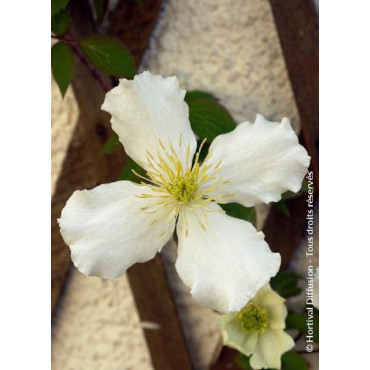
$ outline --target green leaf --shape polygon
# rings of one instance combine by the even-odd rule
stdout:
[[[132,181],[138,183],[140,183],[142,180],[133,173],[132,170],[136,171],[137,173],[141,175],[145,175],[145,170],[143,169],[135,162],[130,158],[128,158],[128,159],[119,178],[119,180],[127,180]]]
[[[143,0],[135,0],[136,3],[138,7],[142,10],[144,9],[144,7]]]
[[[289,191],[286,192],[282,194],[282,199],[286,200],[287,199],[295,198],[299,196],[308,192],[308,182],[306,178],[305,178],[302,183],[302,186],[300,190],[296,193]],[[315,190],[314,188],[313,190]]]
[[[68,11],[67,9],[63,9],[54,16],[51,20],[51,29],[53,33],[60,36],[66,33],[69,27],[69,18]]]
[[[123,76],[127,78],[133,78],[135,74],[135,67],[133,58],[131,54],[123,44],[117,40],[106,36],[93,36],[80,41],[80,46],[83,53],[87,59],[93,66],[110,75],[119,76]]]
[[[106,154],[111,152],[121,147],[121,144],[117,135],[114,135],[114,136],[107,140],[103,147],[100,151],[99,154]]]
[[[65,8],[68,4],[69,0],[51,0],[51,17],[53,17],[61,10]]]
[[[188,100],[190,122],[193,130],[200,138],[206,138],[209,143],[218,135],[232,131],[236,127],[236,123],[228,111],[214,99],[208,98],[196,98]]]
[[[255,225],[256,219],[256,215],[255,208],[253,207],[248,208],[236,203],[229,203],[227,204],[220,204],[224,211],[225,210],[227,215],[248,221]]]
[[[272,289],[284,298],[288,298],[300,294],[302,290],[298,285],[299,280],[303,278],[298,275],[291,272],[279,271],[277,275],[270,280],[270,284]]]
[[[202,98],[208,99],[212,99],[217,100],[215,96],[212,94],[208,92],[198,90],[194,90],[192,91],[187,91],[184,99],[187,103],[192,100]]]
[[[70,83],[73,75],[73,57],[71,49],[65,44],[60,42],[51,47],[51,67],[53,74],[54,78],[58,85],[62,95],[63,97]]]
[[[103,20],[107,10],[108,6],[109,0],[93,0],[95,10],[98,24],[101,24]]]
[[[288,208],[287,203],[283,199],[278,202],[274,203],[273,202],[273,207],[274,206],[285,215],[289,217],[290,216],[290,212]]]
[[[298,330],[306,335],[308,332],[307,320],[309,319],[308,314],[304,313],[289,313],[286,320],[286,328],[289,329],[296,329]],[[319,316],[318,314],[314,312],[312,320],[313,322],[313,341],[317,343],[319,342]]]
[[[250,358],[246,356],[239,352],[236,357],[235,359],[235,363],[242,369],[246,369],[247,370],[251,369],[250,364]]]
[[[282,367],[283,370],[308,370],[307,362],[306,361],[303,356],[295,352],[291,351],[289,351],[284,354],[281,359]]]

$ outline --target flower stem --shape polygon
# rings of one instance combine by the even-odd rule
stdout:
[[[295,342],[298,342],[301,338],[303,335],[303,333],[299,333],[294,339]]]
[[[74,40],[70,38],[64,37],[66,36],[51,35],[51,38],[57,39],[67,44],[78,45],[78,41]]]
[[[106,92],[108,92],[111,88],[102,78],[100,74],[88,61],[82,53],[79,46],[79,42],[75,40],[69,36],[63,36],[51,35],[51,38],[57,39],[64,43],[68,44],[72,47],[71,48],[75,55],[79,58],[82,63],[88,70],[93,78],[98,82],[102,89]]]

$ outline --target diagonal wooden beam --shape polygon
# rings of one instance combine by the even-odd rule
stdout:
[[[74,190],[94,187],[99,184],[116,180],[125,160],[123,149],[113,155],[101,156],[99,152],[105,142],[112,133],[110,127],[109,116],[100,110],[105,94],[100,85],[92,78],[87,70],[76,57],[73,82],[73,87],[79,108],[79,118],[67,151],[61,174],[58,179],[52,200],[51,209],[51,222],[52,226],[51,237],[51,308],[53,314],[64,285],[71,262],[69,249],[65,244],[60,234],[59,227],[57,221],[66,202]],[[93,23],[87,1],[72,1],[70,5],[70,11],[73,21],[77,13],[81,19],[81,29],[72,29],[73,34],[78,38],[86,37],[94,33]],[[108,85],[110,79],[102,76]]]
[[[105,94],[80,61],[76,59],[73,86],[80,112],[79,120],[69,147],[62,171],[57,183],[52,203],[52,312],[55,309],[71,264],[69,249],[62,240],[56,220],[70,195],[75,189],[92,188],[101,183],[116,181],[124,165],[125,157],[123,149],[101,156],[99,152],[103,144],[112,134],[109,115],[100,110]],[[146,330],[145,334],[154,368],[163,370],[184,369],[191,369],[191,364],[178,318],[175,304],[169,288],[161,258],[157,256],[154,260],[144,264],[137,264],[128,270],[128,275],[141,320],[159,324],[159,330]],[[128,48],[134,51],[136,65],[138,65],[146,47],[155,22],[161,0],[148,0],[143,2],[143,7],[138,7],[137,2],[121,1],[114,13],[111,34],[123,40]],[[69,7],[73,34],[77,40],[96,33],[88,2],[80,0],[71,2]],[[116,23],[131,25],[128,29],[122,30]],[[102,76],[108,85],[111,79]],[[134,15],[135,21],[130,20]]]

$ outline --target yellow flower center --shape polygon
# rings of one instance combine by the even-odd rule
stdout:
[[[184,176],[178,176],[168,184],[166,186],[167,191],[172,195],[175,200],[182,203],[187,203],[195,198],[195,194],[199,187],[197,180],[193,173],[188,171]]]
[[[222,210],[218,210],[213,207],[211,203],[224,203],[224,198],[233,195],[232,193],[216,193],[224,189],[231,181],[223,179],[217,175],[220,170],[221,160],[215,164],[210,164],[209,160],[212,154],[209,152],[200,167],[199,158],[200,152],[206,140],[204,139],[195,155],[194,164],[190,155],[190,143],[184,148],[182,140],[182,134],[180,134],[178,143],[168,143],[167,146],[159,139],[160,149],[154,154],[147,152],[147,172],[145,177],[132,170],[134,174],[145,181],[141,185],[151,188],[151,193],[144,192],[135,196],[139,198],[152,198],[154,201],[151,207],[145,206],[140,209],[147,214],[153,214],[153,219],[150,224],[150,226],[159,221],[158,214],[162,219],[171,220],[170,214],[176,218],[179,213],[184,209],[190,211],[199,209],[203,209],[202,219],[198,218],[199,214],[194,214],[201,228],[205,231],[208,220],[207,212],[225,212]],[[183,230],[186,237],[188,234],[188,221],[186,212],[184,212],[185,225]],[[181,151],[185,158],[180,161],[179,154]],[[160,237],[164,236],[165,231],[160,233]],[[167,212],[159,212],[167,209]]]
[[[242,327],[242,330],[247,333],[264,333],[266,330],[268,322],[268,313],[266,308],[259,306],[252,302],[248,303],[237,315],[237,317]]]

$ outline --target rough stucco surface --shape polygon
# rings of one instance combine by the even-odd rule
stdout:
[[[78,107],[71,88],[68,89],[63,100],[56,83],[52,77],[51,84],[51,99],[52,103],[51,112],[51,191],[53,195],[58,177],[62,168],[63,161],[78,118]]]
[[[132,370],[139,369],[148,370],[152,369],[150,358],[126,275],[113,282],[93,277],[86,278],[78,272],[74,271],[68,284],[68,288],[59,308],[52,333],[52,360],[53,370],[70,370],[74,369],[85,370],[99,370],[103,369],[116,370]]]
[[[186,1],[174,0],[165,2],[164,10],[147,54],[142,68],[165,75],[178,75],[187,89],[201,89],[214,92],[231,112],[237,121],[254,120],[257,113],[263,114],[266,118],[280,120],[284,116],[291,118],[294,124],[298,126],[298,117],[269,3],[267,0],[190,0]]]
[[[163,75],[178,75],[187,89],[201,89],[213,92],[231,112],[238,122],[255,119],[256,113],[261,113],[270,119],[279,120],[284,116],[291,118],[294,128],[299,129],[298,117],[270,8],[267,0],[171,0],[164,2],[161,16],[157,25],[142,67]],[[126,276],[119,279],[114,283],[102,281],[96,278],[85,278],[73,268],[69,283],[62,301],[53,327],[52,348],[53,370],[116,369],[151,369],[150,359]],[[196,369],[205,369],[209,363],[219,340],[219,334],[213,312],[197,305],[179,280],[173,265],[176,258],[176,247],[171,243],[164,249],[168,276],[176,297],[186,338],[191,348]],[[52,131],[53,149],[52,171],[55,177],[60,169],[73,127],[70,122],[77,118],[76,107],[72,98],[65,99],[62,108],[54,92],[52,97],[54,110]]]

